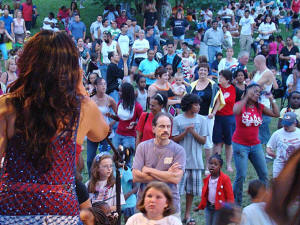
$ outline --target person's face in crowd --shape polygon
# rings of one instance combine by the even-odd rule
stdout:
[[[287,132],[294,132],[296,128],[296,123],[294,123],[290,126],[283,126],[284,130]]]
[[[136,26],[137,25],[137,21],[132,21],[131,25],[132,23],[132,26]]]
[[[102,179],[103,180],[107,180],[111,174],[112,172],[113,164],[112,159],[108,158],[104,158],[106,159],[101,160],[99,167],[99,171],[98,169],[99,174]]]
[[[15,61],[11,61],[9,67],[9,71],[11,72],[15,72],[17,68],[16,62]]]
[[[32,0],[26,0],[27,5],[28,4],[32,4]]]
[[[163,74],[162,74],[160,78],[162,80],[165,82],[168,82],[169,76],[168,72],[167,72]]]
[[[292,39],[288,37],[286,40],[287,46],[289,46],[289,47],[293,45],[293,43]]]
[[[120,61],[120,57],[119,57],[118,53],[114,52],[114,54],[112,58],[115,63],[118,63]]]
[[[162,105],[160,105],[156,99],[152,99],[151,97],[150,102],[150,106],[149,104],[150,111],[151,111],[153,115],[156,115],[159,111],[160,113],[162,109]]]
[[[103,40],[107,43],[109,43],[110,39],[109,35],[105,33],[103,33]]]
[[[155,55],[155,54],[153,50],[149,50],[148,53],[148,60],[151,61],[152,61]]]
[[[128,26],[129,28],[131,26],[132,22],[129,18],[126,22],[126,23]]]
[[[168,46],[167,44],[167,50],[169,55],[172,55],[174,52],[174,45],[173,44],[169,44]]]
[[[118,28],[117,27],[117,23],[115,21],[111,21],[111,27],[114,29]]]
[[[200,104],[198,103],[193,103],[191,109],[190,109],[193,114],[198,114],[200,110]]]
[[[169,75],[172,75],[173,74],[173,70],[172,65],[170,65],[170,64],[166,66],[166,69]]]
[[[241,72],[238,72],[236,77],[236,81],[241,84],[245,81],[245,78],[244,73],[240,71]]]
[[[90,83],[93,84],[94,84],[95,80],[97,79],[97,75],[93,73],[89,76]]]
[[[271,19],[268,15],[266,18],[266,22],[269,23],[271,22]]]
[[[228,27],[224,26],[222,27],[223,33],[226,33],[227,29],[227,28]]]
[[[177,12],[176,17],[178,19],[182,19],[182,15],[181,12]]]
[[[139,31],[139,39],[142,40],[144,39],[144,31],[140,30],[142,31]]]
[[[103,79],[97,84],[96,89],[97,92],[105,93],[107,88],[106,85],[106,81]],[[93,75],[92,73],[91,75]]]
[[[212,25],[213,29],[216,30],[217,30],[218,23],[216,22],[215,21]]]
[[[168,207],[168,203],[167,199],[163,193],[163,192],[154,188],[150,188],[145,195],[144,204],[145,209],[146,213],[147,216],[154,217],[158,218],[163,217],[163,213],[166,207],[167,208]]]
[[[151,29],[147,31],[147,35],[150,36],[152,36],[154,33],[154,29]]]
[[[245,18],[248,18],[249,16],[249,12],[248,11],[244,13]]]
[[[296,109],[300,108],[300,94],[296,93],[293,93],[291,97],[290,98],[290,102],[291,108]]]
[[[126,17],[126,11],[122,11],[121,14],[121,15],[123,18]]]
[[[216,177],[218,177],[220,173],[221,167],[221,165],[218,159],[214,158],[211,158],[209,161],[209,163],[208,168],[211,175],[211,176]]]
[[[232,48],[228,48],[226,52],[226,56],[229,58],[233,57],[233,55],[234,53]]]
[[[97,22],[102,22],[102,16],[97,16]]]
[[[103,24],[104,27],[107,27],[109,25],[109,21],[107,19]]]
[[[269,52],[269,49],[267,45],[263,45],[261,49],[261,50],[263,54],[263,55],[267,56]]]
[[[198,71],[199,79],[207,79],[208,73],[208,68],[204,67],[200,67]]]
[[[79,15],[76,15],[75,17],[75,21],[78,22],[80,21],[80,19]]]
[[[101,44],[100,46],[97,42],[95,46],[95,51],[98,52],[100,51]]]
[[[219,84],[224,87],[226,87],[229,83],[229,82],[224,76],[220,75],[219,78]]]
[[[243,65],[247,65],[249,60],[249,56],[247,55],[245,55],[240,58],[240,63]]]
[[[156,138],[160,140],[165,140],[169,139],[171,132],[171,123],[170,119],[166,116],[160,116],[157,121],[156,127],[155,125],[153,128],[153,133],[154,133]]]
[[[17,13],[17,18],[22,18],[22,13],[23,12],[19,11]]]
[[[258,102],[260,95],[260,91],[261,91],[260,87],[256,86],[255,86],[251,88],[247,91],[249,93],[247,93],[248,95],[250,100],[254,102]]]
[[[128,29],[128,25],[124,25],[121,29],[122,33],[125,34],[127,33]]]
[[[4,11],[4,15],[6,18],[9,14],[9,13],[8,9],[5,9]]]
[[[147,88],[146,87],[146,79],[143,77],[139,79],[138,86],[142,88],[143,89]]]
[[[83,39],[81,38],[79,38],[77,42],[77,46],[80,47],[82,47],[84,43]]]
[[[181,76],[177,77],[175,77],[175,83],[178,85],[182,85],[184,81],[183,77]]]
[[[222,55],[218,55],[217,58],[218,62],[219,61],[223,58]]]
[[[277,70],[273,68],[271,70],[271,71],[273,74],[275,78],[277,74]]]

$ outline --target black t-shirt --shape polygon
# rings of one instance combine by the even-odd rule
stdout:
[[[196,90],[196,87],[193,89],[192,94],[195,94],[202,98],[202,102],[200,106],[200,109],[199,114],[205,116],[207,116],[209,112],[209,109],[212,97],[212,87],[210,82],[206,87],[205,89],[201,90]]]
[[[185,28],[189,25],[187,21],[184,19],[175,19],[173,20],[172,20],[170,25],[173,27],[173,35],[175,36],[179,36],[184,35],[185,31]]]
[[[144,15],[145,21],[145,27],[150,26],[154,26],[155,21],[158,20],[157,12],[154,12],[146,11]]]
[[[116,64],[112,63],[111,62],[108,66],[107,71],[107,89],[106,93],[109,94],[115,90],[118,90],[119,84],[118,79],[123,79],[124,75],[124,71],[117,66]]]
[[[286,45],[285,47],[283,47],[280,53],[281,54],[284,56],[297,55],[295,54],[299,52],[299,51],[298,47],[294,46],[292,47],[290,51],[288,49]],[[289,67],[289,60],[284,60],[280,59],[280,68],[282,69],[284,66],[285,65]],[[292,73],[292,69],[287,68],[287,74],[288,74]]]
[[[245,90],[240,89],[239,87],[235,86],[236,94],[236,102],[237,102],[241,100],[243,95],[245,91]]]
[[[82,182],[76,179],[75,181],[76,189],[75,187],[76,195],[77,195],[79,204],[81,204],[88,200],[89,199],[89,195],[86,187]]]

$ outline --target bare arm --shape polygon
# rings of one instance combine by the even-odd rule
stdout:
[[[183,174],[183,170],[181,169],[181,165],[177,163],[174,163],[169,169],[168,171],[161,171],[153,168],[145,167],[144,165],[143,169],[143,173],[144,172],[148,175],[155,178],[155,179],[160,181],[169,183],[178,184],[181,180]]]
[[[147,174],[136,169],[134,169],[132,170],[133,176],[133,182],[135,183],[139,182],[142,183],[148,183],[155,180],[153,177]]]
[[[263,109],[263,113],[268,116],[275,117],[279,117],[280,115],[278,107],[275,100],[274,102],[273,99],[274,101],[273,97],[270,97],[269,99],[271,104],[272,110],[267,107],[264,107]]]
[[[138,144],[141,142],[142,136],[143,135],[140,131],[136,131],[136,144],[135,145],[137,149]]]
[[[233,111],[235,115],[240,115],[244,106],[246,105],[248,98],[247,94],[242,100],[234,104]]]
[[[172,137],[173,140],[178,143],[183,140],[187,133],[188,133],[186,128],[184,131],[185,132],[183,132],[180,134]]]
[[[196,132],[194,128],[192,128],[191,130],[190,128],[190,133],[191,133],[198,143],[203,144],[205,144],[206,140],[206,136],[201,136]]]

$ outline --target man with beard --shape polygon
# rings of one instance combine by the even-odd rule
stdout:
[[[177,216],[180,216],[180,205],[179,184],[185,170],[186,156],[184,148],[170,139],[171,129],[171,119],[168,114],[160,112],[154,118],[152,122],[152,127],[155,138],[143,142],[138,145],[137,148],[133,164],[133,182],[137,182],[141,183],[139,188],[138,197],[140,200],[143,190],[147,184],[152,181],[159,181],[167,183],[171,189]]]

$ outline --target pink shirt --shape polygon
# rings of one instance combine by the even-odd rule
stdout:
[[[277,53],[277,42],[273,41],[274,42],[269,43],[269,55],[276,55]]]
[[[216,193],[218,181],[219,177],[215,179],[212,179],[212,177],[210,177],[208,185],[208,201],[213,204],[215,203]]]

